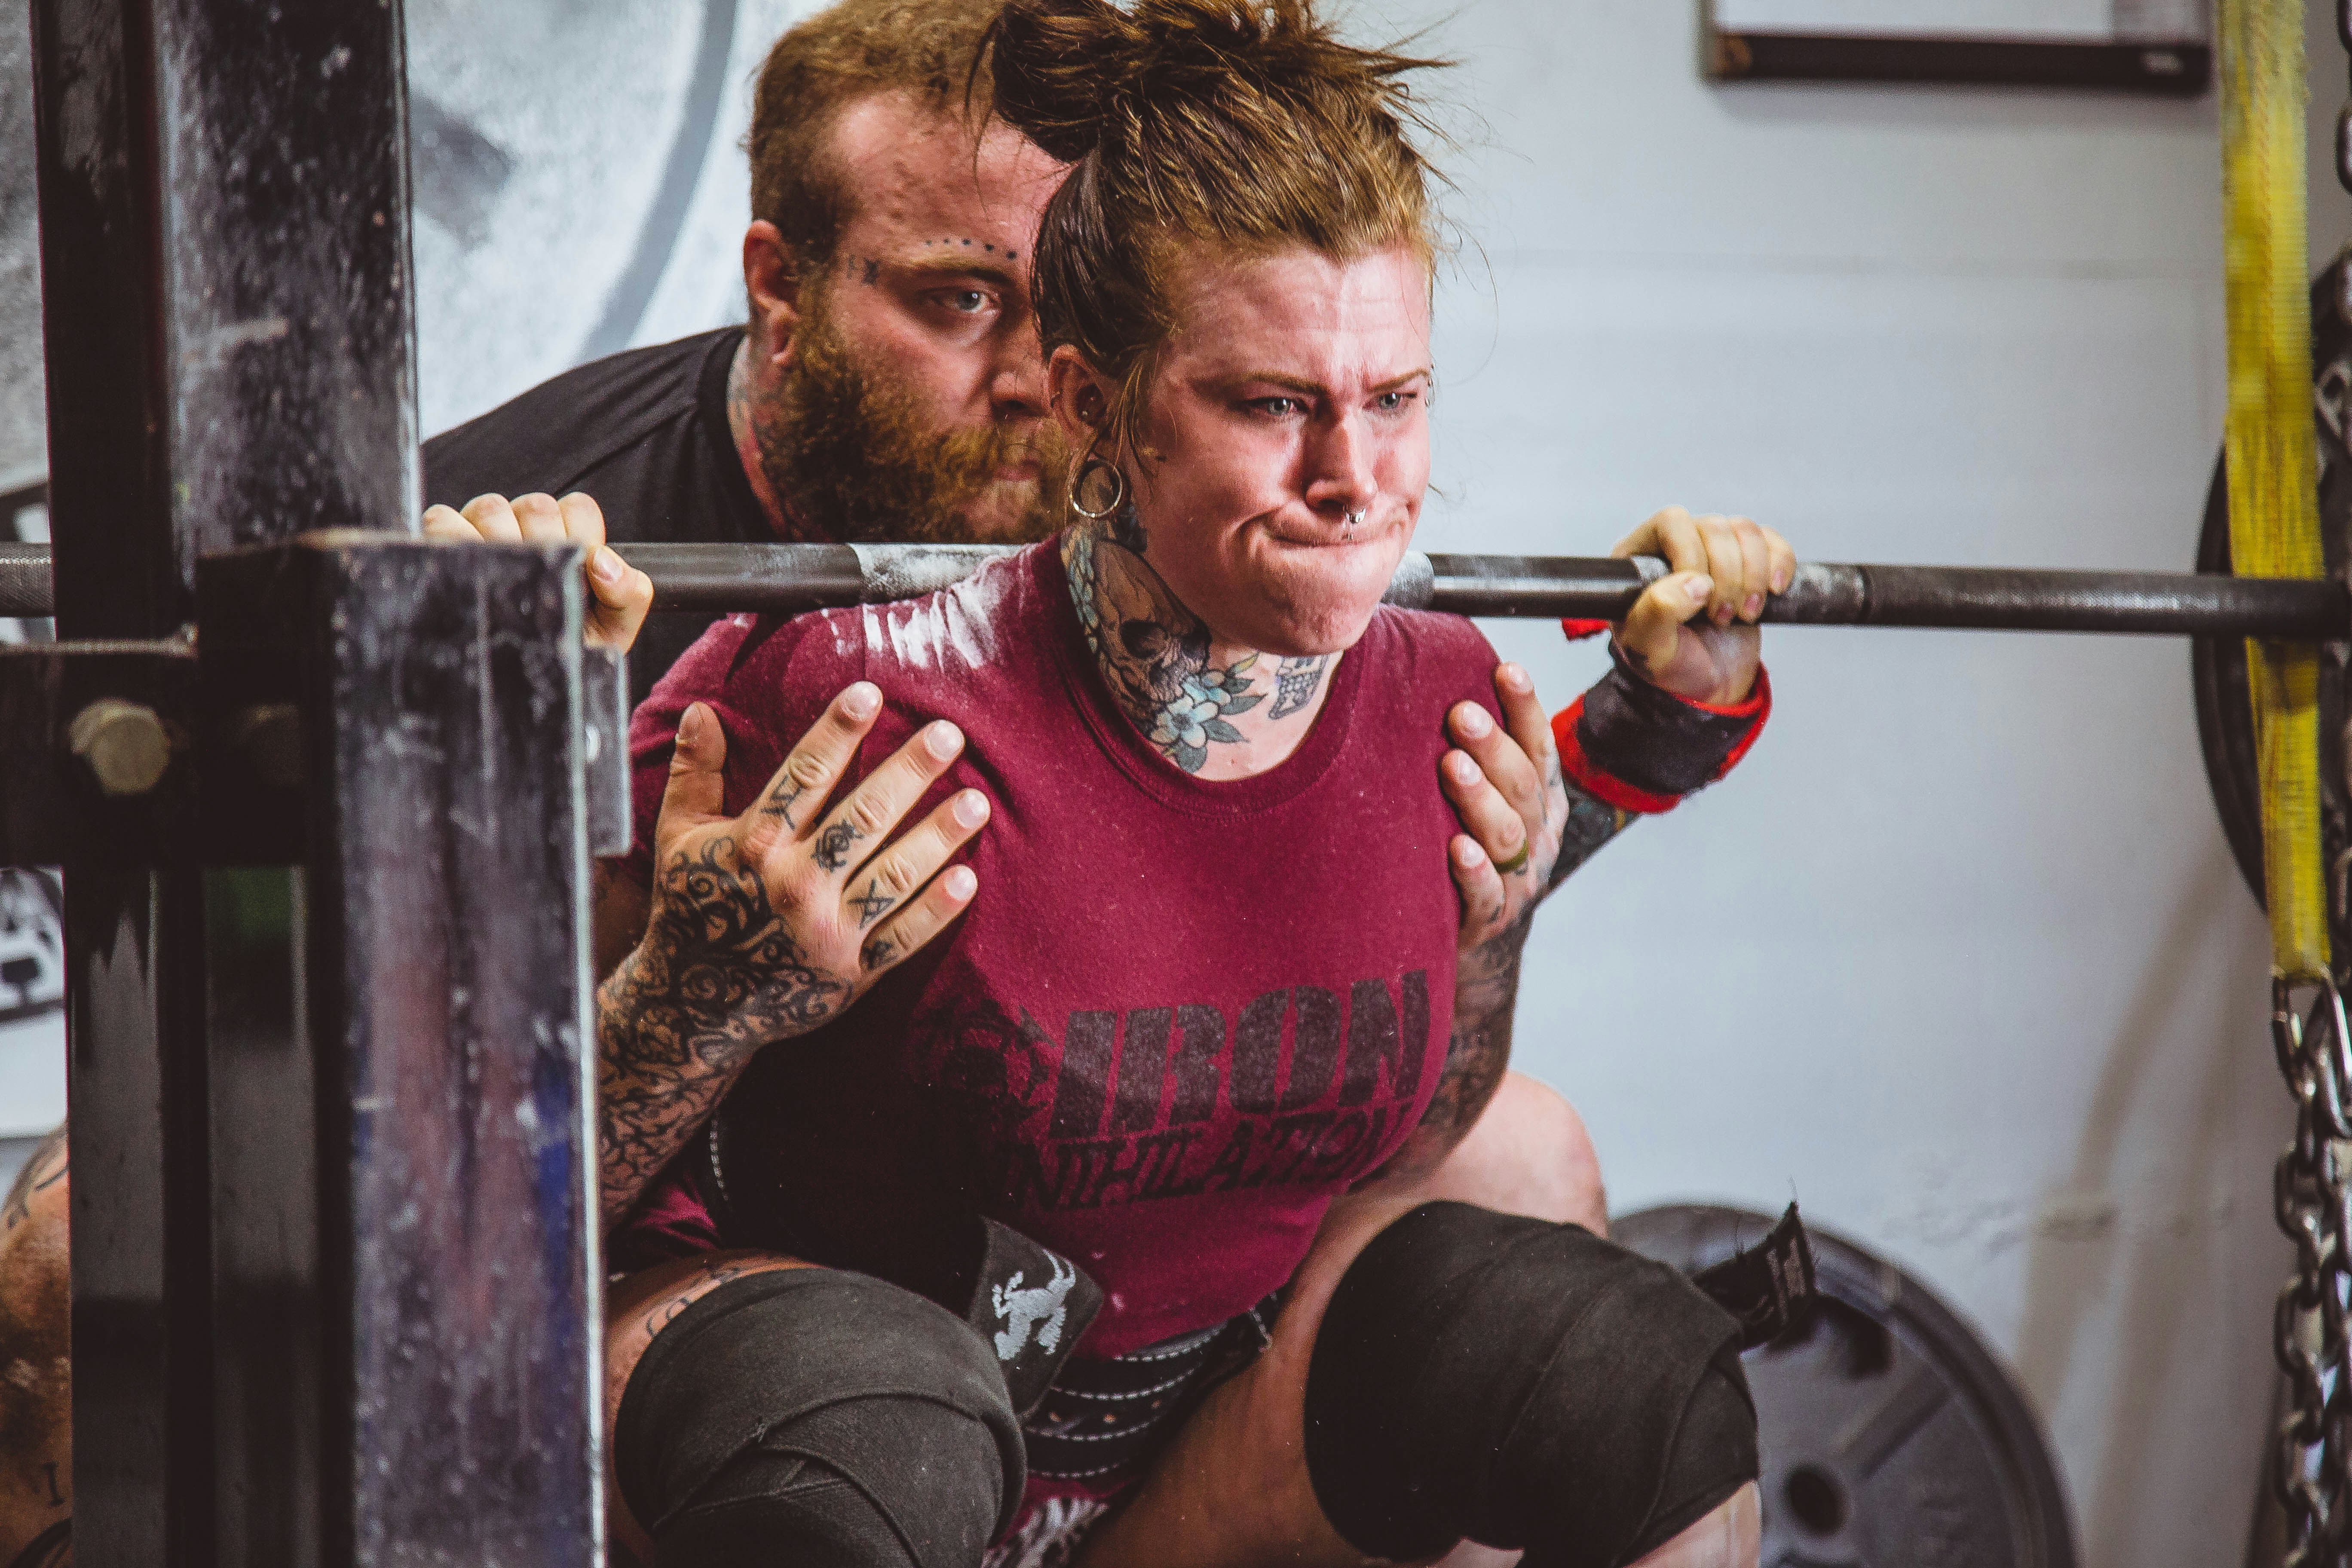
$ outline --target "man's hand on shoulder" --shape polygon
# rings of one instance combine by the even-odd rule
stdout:
[[[661,966],[677,978],[700,972],[685,991],[729,1002],[703,1023],[757,1045],[805,1033],[826,1022],[883,973],[927,942],[968,905],[976,882],[969,868],[940,868],[988,818],[988,801],[978,790],[962,790],[895,842],[888,837],[905,814],[961,752],[963,734],[943,720],[924,727],[828,812],[825,807],[881,710],[880,691],[862,681],[839,693],[755,801],[740,816],[722,816],[724,739],[709,709],[696,702],[683,714],[655,835],[652,914],[639,953],[655,949]]]
[[[972,870],[946,863],[988,819],[990,803],[977,789],[960,790],[905,834],[891,837],[900,820],[961,753],[964,737],[952,723],[931,722],[827,809],[882,706],[878,689],[862,681],[839,693],[749,808],[733,817],[723,814],[725,738],[713,711],[698,701],[682,714],[655,836],[651,918],[643,937],[598,989],[600,1159],[604,1217],[614,1222],[706,1119],[760,1047],[820,1028],[969,908],[978,884]]]
[[[1465,828],[1449,844],[1449,864],[1464,905],[1457,948],[1469,955],[1517,925],[1550,886],[1570,808],[1550,724],[1525,668],[1505,662],[1494,675],[1502,726],[1478,702],[1462,701],[1448,715],[1446,730],[1457,746],[1440,761],[1442,786]]]
[[[653,601],[653,586],[646,573],[629,566],[605,542],[605,525],[599,507],[588,495],[575,492],[559,500],[541,492],[509,499],[494,493],[476,497],[461,510],[437,504],[425,510],[422,526],[426,538],[456,542],[574,542],[588,547],[583,574],[588,591],[585,642],[625,652],[635,642]]]
[[[1760,663],[1760,630],[1756,624],[1767,594],[1785,590],[1793,576],[1795,555],[1782,536],[1741,516],[1694,515],[1676,506],[1654,514],[1612,549],[1612,557],[1664,556],[1670,571],[1645,589],[1613,637],[1633,669],[1651,683],[1685,699],[1717,707],[1742,703],[1752,690]]]

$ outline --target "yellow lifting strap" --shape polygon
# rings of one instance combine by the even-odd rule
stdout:
[[[2306,255],[2304,0],[2220,0],[2219,16],[2228,340],[2227,468],[2231,560],[2239,574],[2315,578],[2325,574],[2317,511]],[[2315,646],[2248,640],[2249,671],[2259,763],[2267,901],[2276,973],[2290,980],[2321,979],[2330,965],[2319,795],[2318,654]]]

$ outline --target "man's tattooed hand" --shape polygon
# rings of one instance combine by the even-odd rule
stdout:
[[[683,717],[656,837],[652,914],[644,937],[599,989],[600,1155],[604,1218],[614,1222],[707,1118],[760,1047],[820,1028],[966,908],[977,884],[969,868],[944,865],[986,819],[987,801],[975,790],[959,792],[881,854],[903,816],[961,753],[962,735],[945,722],[929,725],[820,817],[880,710],[880,693],[863,682],[838,697],[749,810],[737,818],[721,816],[725,740],[709,710],[697,703]],[[785,805],[804,802],[797,825]]]
[[[877,875],[869,879],[865,892],[852,897],[849,906],[856,911],[860,929],[870,926],[897,904],[896,897],[882,890],[881,878]]]
[[[854,845],[865,836],[855,825],[846,821],[837,821],[827,826],[816,837],[812,855],[817,863],[828,870],[840,871],[849,863]]]

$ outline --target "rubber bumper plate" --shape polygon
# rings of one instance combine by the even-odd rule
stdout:
[[[2258,902],[2265,901],[2260,814],[2260,791],[2244,641],[2238,638],[2198,638],[2193,643],[2192,679],[2200,742],[2217,812],[2241,872]],[[2320,521],[2326,563],[2331,575],[2347,574],[2347,533],[2352,533],[2352,248],[2347,249],[2312,284],[2314,407],[2318,458]],[[2323,830],[2331,898],[2341,903],[2345,831],[2341,784],[2348,737],[2323,734]],[[2224,575],[2231,570],[2225,465],[2217,458],[2209,484],[2194,570]],[[2343,712],[2347,697],[2342,659],[2322,658],[2322,713]]]
[[[1813,1229],[1819,1301],[1811,1323],[1748,1354],[1744,1364],[1759,1412],[1763,1510],[1762,1568],[1894,1568],[1931,1563],[1942,1568],[2071,1568],[2077,1562],[2065,1500],[2036,1419],[1999,1361],[1962,1321],[1916,1279],[1860,1247]],[[1690,1272],[1720,1262],[1771,1228],[1772,1216],[1724,1207],[1671,1205],[1612,1219],[1612,1237],[1631,1249]]]

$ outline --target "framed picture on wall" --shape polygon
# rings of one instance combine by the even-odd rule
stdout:
[[[1703,67],[1711,79],[1978,83],[2096,88],[2187,97],[2203,92],[2212,74],[2210,0],[1701,0]]]

